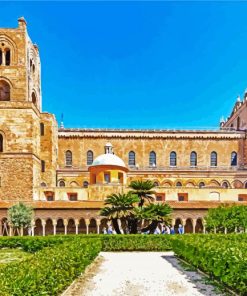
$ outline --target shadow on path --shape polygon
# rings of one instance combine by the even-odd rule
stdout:
[[[207,278],[196,271],[193,266],[187,265],[185,263],[183,267],[182,264],[184,264],[172,254],[165,254],[167,255],[162,255],[161,257],[168,262],[176,269],[182,274],[186,276],[187,280],[193,284],[197,290],[199,292],[203,295],[208,296],[212,296],[216,295],[221,296],[227,296],[231,294],[225,293],[221,292],[223,291],[218,291],[217,287],[214,286],[206,283]]]

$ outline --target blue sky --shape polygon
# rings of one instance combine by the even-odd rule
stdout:
[[[247,3],[241,2],[74,2],[59,2],[1,2],[1,12],[0,27],[17,27],[17,17],[24,16],[28,23],[28,31],[31,38],[40,48],[42,68],[43,111],[54,112],[59,122],[63,112],[65,127],[149,128],[208,128],[217,127],[221,116],[228,116],[238,95],[242,96],[247,86]]]

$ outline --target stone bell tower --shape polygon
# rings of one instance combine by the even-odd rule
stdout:
[[[41,165],[40,154],[40,125],[41,99],[40,76],[40,63],[38,47],[31,42],[27,32],[26,22],[24,18],[18,19],[18,27],[14,29],[0,29],[0,200],[32,200],[35,192],[35,188],[39,186]]]

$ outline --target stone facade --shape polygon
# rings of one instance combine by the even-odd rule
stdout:
[[[247,123],[247,94],[235,104],[232,114],[226,121],[222,121],[219,130],[215,131],[185,130],[139,130],[73,129],[59,128],[54,115],[41,112],[42,102],[40,80],[40,63],[38,47],[32,43],[28,35],[25,20],[20,17],[17,29],[0,29],[0,220],[2,224],[0,234],[6,234],[9,230],[6,225],[7,209],[19,200],[32,204],[35,210],[35,218],[34,222],[36,234],[100,231],[107,221],[98,215],[106,196],[112,193],[124,193],[129,190],[128,185],[133,180],[153,180],[156,184],[156,202],[163,201],[169,203],[174,208],[173,217],[173,224],[181,223],[186,225],[188,231],[203,231],[203,218],[208,208],[215,207],[223,203],[245,203],[247,199],[247,141],[246,137]],[[114,153],[125,164],[103,163],[99,166],[92,163],[98,156],[103,154],[106,143],[113,146]]]

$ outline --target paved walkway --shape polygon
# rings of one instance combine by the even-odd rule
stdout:
[[[118,253],[102,252],[96,262],[85,275],[78,280],[67,292],[62,295],[67,296],[142,296],[199,296],[204,295],[211,296],[224,294],[217,294],[213,286],[206,284],[201,275],[194,271],[187,271],[182,268],[177,259],[174,257],[172,252],[124,252]]]

